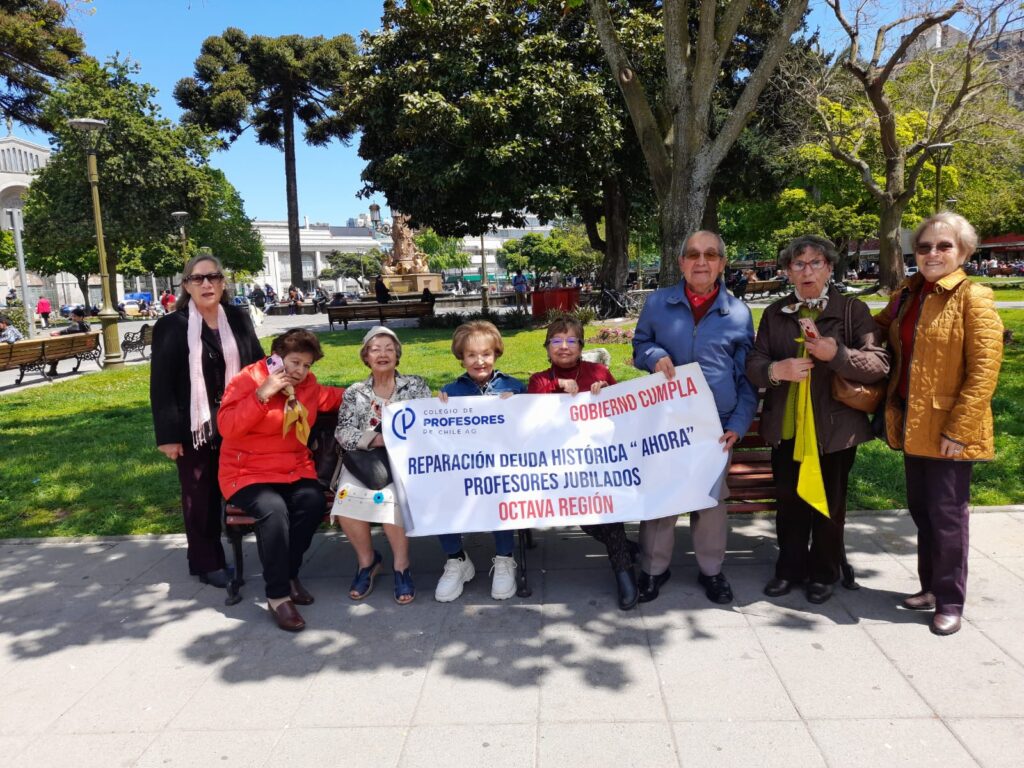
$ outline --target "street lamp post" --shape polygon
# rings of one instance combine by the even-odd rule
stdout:
[[[178,227],[178,234],[180,242],[182,255],[182,266],[188,261],[187,253],[187,241],[186,224],[190,214],[186,211],[174,211],[171,215]]]
[[[118,368],[124,366],[124,361],[119,344],[118,315],[112,304],[107,255],[105,249],[98,184],[99,179],[96,155],[98,132],[105,127],[107,121],[88,118],[69,119],[69,124],[81,133],[84,139],[87,153],[87,173],[90,186],[94,216],[101,281],[101,288],[103,304],[99,315],[104,343],[104,368]],[[87,305],[89,299],[85,297]]]
[[[938,213],[940,210],[941,173],[943,164],[948,163],[953,147],[953,143],[949,142],[943,142],[929,145],[925,148],[932,154],[936,168],[936,174],[934,198],[934,213]]]
[[[29,302],[27,277],[21,233],[20,209],[7,209],[15,245],[15,249],[21,287],[23,309],[28,337],[36,338],[34,315]]]

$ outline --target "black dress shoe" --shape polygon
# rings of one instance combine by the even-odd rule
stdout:
[[[635,573],[632,567],[615,573],[618,590],[618,605],[621,610],[629,610],[635,607],[638,601],[639,595]]]
[[[959,631],[961,627],[961,616],[946,614],[936,614],[933,618],[930,629],[933,634],[944,636],[953,634]]]
[[[298,605],[307,606],[314,603],[315,599],[304,587],[298,578],[290,579],[290,598],[294,604]]]
[[[729,582],[721,572],[713,576],[708,576],[702,573],[698,574],[698,583],[705,588],[705,592],[708,599],[713,602],[719,604],[727,604],[733,601],[734,597]]]
[[[639,594],[638,602],[643,603],[654,601],[658,596],[661,586],[665,584],[670,578],[670,571],[666,570],[665,572],[656,576],[652,576],[641,570],[638,584]]]
[[[833,595],[833,587],[829,584],[810,582],[807,587],[807,598],[809,602],[816,604],[821,604],[826,602]]]
[[[764,594],[770,597],[779,597],[790,593],[793,583],[788,580],[780,578],[772,578],[765,586],[763,590]]]
[[[206,584],[223,589],[227,587],[230,580],[230,577],[226,569],[223,568],[218,570],[198,574],[198,578],[201,583]]]

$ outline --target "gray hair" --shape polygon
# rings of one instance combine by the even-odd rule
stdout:
[[[953,232],[958,245],[958,249],[965,260],[971,256],[977,248],[979,238],[975,229],[966,218],[959,214],[949,211],[942,211],[923,220],[914,231],[912,238],[912,245],[916,248],[920,236],[929,226],[940,225],[947,227]]]
[[[359,353],[361,361],[368,367],[371,367],[368,361],[369,353],[369,346],[372,341],[381,335],[385,336],[389,340],[393,342],[396,356],[396,367],[400,363],[402,354],[402,345],[396,336],[388,334],[377,334],[366,341],[362,346]]]
[[[835,246],[829,239],[816,235],[804,235],[794,239],[779,253],[778,264],[783,269],[788,269],[793,259],[809,249],[814,251],[826,259],[830,266],[835,267],[839,261],[839,256]]]
[[[706,235],[716,238],[721,259],[725,259],[726,255],[726,246],[724,240],[720,234],[706,230],[697,230],[688,234],[682,245],[682,247],[678,254],[679,258],[684,256],[691,240],[698,235]]]

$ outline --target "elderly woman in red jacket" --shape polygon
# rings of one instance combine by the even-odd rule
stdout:
[[[306,624],[295,606],[313,603],[314,599],[297,579],[303,558],[326,511],[325,500],[306,441],[318,412],[333,413],[340,407],[343,389],[320,385],[310,371],[314,362],[324,357],[317,337],[306,329],[292,329],[273,340],[270,357],[247,366],[229,383],[218,413],[218,428],[223,438],[218,478],[223,496],[255,519],[255,530],[265,583],[269,611],[281,630],[300,631]]]

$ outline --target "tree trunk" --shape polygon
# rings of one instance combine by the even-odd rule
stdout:
[[[719,198],[718,194],[713,191],[709,193],[707,201],[705,205],[700,228],[712,232],[719,233],[718,204]]]
[[[76,280],[83,296],[83,303],[86,308],[86,312],[87,316],[91,315],[92,304],[89,298],[88,284],[89,274],[83,275],[75,275]]]
[[[702,224],[710,190],[711,173],[701,174],[702,178],[695,178],[698,174],[692,169],[682,169],[673,176],[671,193],[662,204],[660,213],[661,219],[662,256],[659,274],[659,286],[665,287],[678,283],[681,275],[678,261],[689,234],[702,228]]]
[[[603,181],[602,186],[605,224],[604,257],[598,276],[598,282],[601,286],[619,291],[625,290],[628,278],[629,266],[628,244],[629,236],[629,204],[619,179],[609,175]]]
[[[294,115],[291,107],[286,107],[283,120],[287,210],[291,284],[298,288],[303,288],[302,265],[297,190],[295,148]]]
[[[890,200],[886,200],[881,203],[880,216],[879,239],[879,281],[882,288],[890,291],[895,289],[904,277],[904,266],[900,234],[904,205]]]

